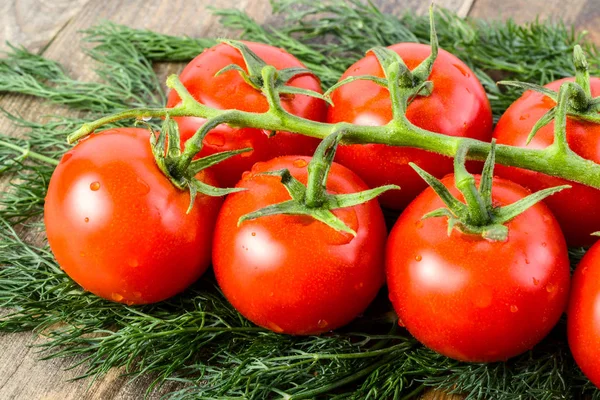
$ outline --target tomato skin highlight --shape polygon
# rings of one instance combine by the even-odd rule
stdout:
[[[245,82],[237,71],[228,71],[218,76],[214,75],[229,64],[236,64],[247,70],[239,50],[225,44],[219,44],[201,53],[186,66],[180,75],[180,80],[194,98],[201,103],[217,109],[234,109],[250,112],[267,112],[268,104],[265,96]],[[252,165],[259,161],[265,161],[278,156],[293,154],[311,155],[321,140],[298,134],[279,132],[271,137],[271,132],[253,128],[232,128],[224,124],[212,130],[205,138],[200,156],[206,156],[214,153],[251,147],[252,151],[235,156],[212,167],[222,185],[230,188],[237,183],[243,172],[251,169]],[[303,95],[282,96],[281,101],[283,108],[292,114],[315,121],[324,121],[326,117],[327,104],[322,100]],[[283,50],[269,45],[250,42],[243,42],[254,52],[267,63],[280,69],[305,66],[293,56]],[[204,123],[204,119],[193,117],[179,117],[174,119],[178,124],[183,142],[191,137]],[[292,78],[287,85],[312,90],[322,94],[319,79],[311,74]],[[167,107],[175,107],[181,102],[180,97],[173,89],[168,96]]]
[[[416,339],[435,351],[454,359],[471,362],[489,362],[505,360],[526,351],[542,340],[558,321],[566,306],[569,288],[569,263],[566,245],[558,224],[546,206],[539,203],[507,223],[509,231],[507,242],[493,242],[455,230],[448,236],[446,218],[420,219],[427,213],[445,206],[432,189],[428,188],[411,203],[401,215],[390,233],[386,251],[386,271],[390,298],[402,323]],[[528,195],[527,190],[509,181],[494,177],[493,198],[495,205],[510,204]],[[449,176],[441,180],[459,200],[465,201],[454,186],[454,176]]]
[[[416,97],[408,107],[406,115],[409,121],[421,128],[451,136],[468,137],[490,142],[492,130],[492,116],[490,104],[482,86],[472,71],[457,57],[440,48],[430,76],[434,88],[432,95]],[[397,183],[403,190],[388,192],[379,197],[381,205],[393,209],[402,209],[428,186],[407,163],[413,162],[433,175],[440,178],[453,171],[453,162],[451,158],[418,149],[397,147],[377,144],[339,146],[336,156],[336,161],[352,169],[371,187]],[[329,108],[327,121],[331,123],[346,122],[362,125],[382,126],[393,118],[388,90],[370,81],[355,81],[336,89],[331,96],[334,106]],[[409,69],[413,69],[430,54],[430,46],[413,43],[400,43],[389,47],[400,55]],[[348,68],[340,80],[359,75],[385,76],[374,54],[369,54]]]
[[[147,130],[135,128],[120,128],[105,131],[89,136],[64,155],[52,176],[46,197],[44,219],[49,243],[59,265],[68,275],[85,289],[105,299],[128,304],[143,304],[161,301],[182,291],[205,272],[210,263],[213,229],[222,199],[199,194],[190,213],[186,215],[190,199],[189,192],[177,189],[157,167],[152,154]],[[216,182],[210,172],[202,172],[196,176],[213,186]]]
[[[596,387],[600,388],[600,267],[600,246],[597,242],[584,256],[574,273],[567,315],[567,327],[569,346],[576,363],[588,378]]]
[[[288,168],[294,177],[306,185],[309,157],[287,156],[254,165],[251,172],[246,172],[237,186],[250,189],[228,196],[218,217],[213,252],[213,266],[217,280],[225,296],[240,313],[256,324],[276,332],[299,335],[317,334],[335,329],[348,323],[366,309],[384,283],[383,261],[386,232],[383,214],[376,200],[349,208],[333,210],[336,215],[357,232],[357,236],[338,232],[323,223],[306,216],[274,215],[246,221],[237,227],[239,217],[268,205],[288,200],[290,196],[277,176],[256,175],[264,171]],[[367,189],[366,185],[352,172],[339,164],[333,163],[327,183],[328,191],[334,193],[352,193]]]
[[[559,222],[569,246],[589,246],[598,239],[590,233],[600,230],[600,207],[596,206],[600,203],[600,190],[578,183],[528,170],[498,165],[496,171],[498,175],[515,182],[533,191],[555,186],[570,184],[572,188],[553,195],[544,200]],[[535,123],[551,108],[556,104],[553,100],[539,93],[527,91],[509,107],[500,119],[494,131],[494,138],[501,144],[538,149],[546,148],[553,143],[554,121],[539,130],[528,146],[526,140]],[[567,141],[572,150],[584,158],[600,163],[600,125],[584,121],[578,121],[567,117]],[[600,96],[600,78],[590,78],[592,96]],[[564,78],[544,86],[557,92],[562,83],[575,80],[572,78]]]

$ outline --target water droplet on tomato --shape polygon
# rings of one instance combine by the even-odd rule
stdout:
[[[525,259],[525,262],[528,266],[530,264],[530,260],[529,259]]]
[[[89,222],[89,218],[87,217],[85,217],[84,220],[84,222],[88,223]]]
[[[223,134],[216,132],[212,132],[214,133],[210,133],[205,137],[204,142],[209,145],[218,147],[222,147],[225,143],[226,142],[225,138]]]
[[[533,281],[533,283],[536,287],[539,283],[539,280],[534,277],[532,279]]]
[[[422,260],[422,256],[421,255],[417,255],[415,258],[416,261],[419,262]]]
[[[296,159],[293,163],[294,166],[298,168],[302,168],[307,166],[307,161],[303,159]]]
[[[551,283],[546,286],[546,289],[548,293],[552,293],[555,292],[556,288],[556,285],[555,285]]]
[[[69,153],[64,154],[61,160],[61,164],[64,163],[65,163],[72,157],[72,153],[71,152],[67,152]]]
[[[270,292],[269,296],[272,297],[274,296],[274,292]]]
[[[139,264],[138,260],[134,259],[131,259],[128,261],[128,265],[133,268],[135,268],[139,266]]]
[[[525,120],[529,118],[530,114],[526,113],[528,114],[525,114],[521,115],[519,119],[521,120]]]
[[[518,312],[519,309],[518,308],[516,305],[512,305],[510,306],[510,310],[513,314],[514,313]]]
[[[256,236],[256,232],[252,232],[251,235],[252,236]]]
[[[583,276],[584,275],[585,275],[587,271],[588,267],[584,267],[581,272]]]
[[[90,184],[90,189],[93,191],[98,191],[100,189],[100,185],[101,186],[99,182],[95,181]]]
[[[470,77],[470,74],[466,68],[466,67],[459,64],[453,64],[453,66],[459,70],[462,75],[468,78]]]
[[[111,293],[111,296],[112,300],[119,302],[123,300],[124,297],[121,294],[117,293]]]
[[[423,227],[423,221],[421,220],[417,220],[419,221],[415,222],[415,226],[418,230],[419,229]]]
[[[325,320],[319,320],[317,324],[319,328],[323,329],[327,327],[328,326],[328,322]]]
[[[141,292],[134,292],[132,293],[135,298],[137,299],[141,299],[142,295]]]
[[[278,333],[282,333],[283,331],[283,329],[275,323],[273,322],[268,322],[266,327],[274,332]]]
[[[542,247],[547,247],[547,243],[545,242],[543,242],[541,243]]]
[[[482,288],[479,292],[475,298],[474,302],[476,307],[480,308],[484,308],[489,307],[492,301],[492,293],[489,289],[485,288]]]
[[[359,282],[359,283],[354,285],[354,289],[357,290],[361,289],[362,287],[363,289],[364,284],[363,282]]]
[[[398,324],[399,326],[404,328],[405,326],[405,325],[401,319],[399,317],[398,319]]]
[[[465,90],[468,91],[466,92],[470,94],[471,92],[469,88],[467,87],[465,87]]]

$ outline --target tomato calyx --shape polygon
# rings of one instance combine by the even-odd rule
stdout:
[[[430,19],[430,41],[431,51],[430,55],[411,71],[398,53],[385,47],[377,46],[368,50],[367,53],[373,53],[377,59],[383,71],[385,77],[383,78],[371,75],[363,75],[351,76],[338,82],[325,92],[325,96],[330,96],[332,92],[341,86],[359,80],[366,80],[371,81],[389,90],[392,98],[392,105],[395,117],[401,115],[397,98],[394,93],[399,89],[408,94],[408,104],[418,96],[429,96],[433,91],[433,82],[428,80],[431,74],[433,66],[438,54],[438,42],[434,19],[434,10],[433,5],[429,7]]]
[[[238,50],[242,56],[246,65],[247,71],[238,65],[234,64],[227,65],[216,73],[216,77],[228,71],[237,71],[245,82],[268,97],[268,91],[274,91],[279,95],[292,95],[301,94],[317,98],[325,101],[331,104],[331,100],[327,97],[317,92],[307,89],[286,85],[293,78],[305,75],[314,75],[313,71],[300,67],[291,67],[278,70],[264,61],[245,44],[239,41],[222,39],[221,42],[230,46]],[[265,69],[272,69],[271,74],[273,74],[271,88],[264,77]]]
[[[240,217],[238,221],[238,227],[245,221],[271,215],[306,215],[324,223],[337,231],[346,232],[356,237],[356,232],[335,215],[331,210],[355,206],[366,202],[389,190],[401,188],[395,185],[386,185],[355,193],[333,195],[327,192],[326,187],[328,176],[335,154],[338,145],[343,136],[343,130],[330,135],[323,140],[315,152],[312,159],[308,165],[308,181],[306,186],[292,176],[288,169],[264,172],[260,175],[270,175],[280,177],[282,183],[290,195],[291,200],[270,205]]]
[[[493,175],[496,145],[494,140],[481,175],[479,187],[476,186],[475,176],[469,173],[465,167],[465,162],[469,149],[468,145],[460,146],[455,155],[454,166],[455,170],[454,175],[456,188],[464,195],[465,203],[454,197],[442,182],[413,163],[409,164],[419,174],[438,195],[447,207],[438,209],[424,215],[422,219],[438,217],[446,217],[448,221],[448,237],[454,228],[466,234],[481,235],[485,240],[496,241],[506,241],[508,237],[508,228],[505,224],[526,210],[547,197],[564,189],[570,188],[569,184],[541,190],[509,205],[497,207],[493,203],[492,197]]]
[[[552,90],[537,84],[515,81],[499,81],[498,85],[512,86],[527,90],[532,90],[540,93],[556,102],[556,106],[549,109],[537,122],[533,127],[527,139],[527,144],[529,144],[539,130],[544,126],[556,119],[561,100],[560,93],[563,89],[566,93],[562,100],[565,104],[566,114],[575,118],[594,123],[600,123],[600,97],[592,97],[588,62],[580,45],[575,45],[573,51],[573,62],[575,69],[575,82],[566,82],[562,84],[558,93]]]

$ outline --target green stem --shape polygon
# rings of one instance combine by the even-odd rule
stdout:
[[[275,116],[271,112],[259,113],[215,109],[195,102],[184,102],[174,109],[143,109],[131,110],[105,117],[84,125],[68,138],[71,142],[88,134],[105,124],[127,118],[178,116],[190,116],[204,118],[214,118],[229,112],[227,123],[231,125],[263,129],[268,130],[293,132],[322,139],[334,132],[344,130],[343,143],[374,143],[395,146],[419,148],[453,158],[459,146],[469,146],[468,159],[484,161],[491,148],[490,143],[469,138],[448,136],[428,131],[415,126],[404,117],[397,121],[393,121],[383,126],[363,126],[346,123],[331,124],[309,120],[287,113]],[[503,165],[517,167],[552,175],[600,189],[600,165],[580,157],[573,153],[562,157],[551,157],[555,154],[552,148],[540,149],[521,148],[504,145],[496,145],[496,162]],[[176,76],[171,76],[168,81],[169,85],[177,90],[181,97],[185,90]],[[405,102],[408,95],[402,91],[401,100]]]
[[[25,149],[17,145],[4,141],[0,141],[0,146],[5,146],[3,147],[9,148],[22,153],[23,157],[28,158],[33,158],[51,165],[57,166],[60,162],[54,159],[32,151],[28,149]]]

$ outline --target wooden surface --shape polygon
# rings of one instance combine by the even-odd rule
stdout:
[[[92,63],[78,48],[81,35],[79,31],[104,19],[138,28],[144,28],[170,34],[196,37],[225,35],[225,31],[206,9],[208,5],[243,9],[261,22],[270,17],[270,8],[268,0],[89,0],[0,0],[0,50],[6,50],[5,40],[25,46],[32,51],[61,62],[73,77],[83,80],[97,80],[92,70]],[[141,399],[150,378],[129,383],[115,371],[93,383],[89,381],[68,381],[82,372],[83,368],[65,371],[69,360],[38,361],[39,355],[31,345],[43,340],[30,333],[0,335],[0,399],[120,399]],[[554,18],[559,17],[568,23],[573,23],[580,30],[587,30],[594,41],[600,45],[600,9],[598,0],[435,0],[436,4],[457,11],[460,15],[491,19],[513,18],[519,22],[532,21],[538,16]],[[46,114],[66,113],[64,109],[46,105],[36,99],[15,95],[0,95],[0,106],[11,112],[18,112],[26,118],[39,120]],[[374,0],[384,11],[399,15],[410,9],[424,13],[430,2],[419,0]],[[428,391],[423,398],[429,400],[452,400],[461,398]],[[178,71],[183,65],[161,65],[158,70],[161,76]],[[0,119],[0,132],[18,135],[6,119]]]

